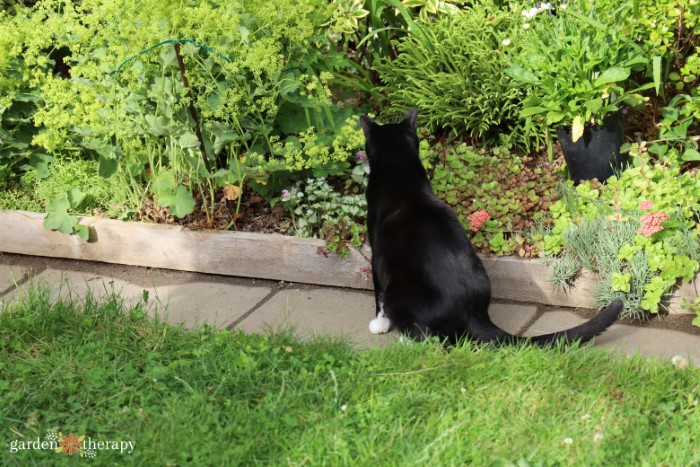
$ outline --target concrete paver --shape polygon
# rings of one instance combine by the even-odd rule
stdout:
[[[118,293],[127,306],[142,302],[147,291],[147,309],[152,316],[158,313],[171,323],[182,323],[189,327],[204,323],[219,327],[236,327],[247,332],[264,332],[290,328],[301,338],[319,335],[343,337],[359,348],[387,346],[398,338],[396,330],[380,337],[370,333],[367,326],[374,315],[374,297],[372,292],[323,287],[279,288],[273,281],[235,279],[191,273],[177,274],[145,268],[114,267],[97,263],[64,262],[45,258],[40,264],[25,261],[18,264],[6,261],[0,264],[0,304],[19,298],[34,284],[45,285],[51,292],[53,300],[70,297],[81,301],[90,292],[98,301],[113,293]],[[679,355],[700,367],[700,337],[693,334],[650,326],[642,327],[616,324],[594,341],[596,346],[613,348],[623,353],[657,357],[666,360]],[[537,305],[492,303],[489,312],[494,323],[512,334],[536,335],[562,330],[582,323],[586,320],[569,309],[545,312],[532,324],[538,312]]]
[[[84,300],[89,293],[98,301],[115,293],[119,294],[126,304],[134,304],[141,300],[144,288],[137,286],[116,278],[89,273],[74,271],[64,271],[53,269],[48,269],[36,275],[13,292],[9,294],[7,298],[14,299],[27,293],[31,287],[47,287],[51,292],[50,300],[55,301],[61,299],[67,299]]]
[[[248,287],[207,282],[193,282],[177,285],[159,286],[149,291],[151,302],[157,304],[151,307],[153,311],[164,312],[169,323],[184,323],[188,328],[204,323],[214,326],[223,327],[231,324],[256,305],[270,293],[272,289],[268,287]]]
[[[700,338],[682,332],[665,329],[651,328],[643,328],[626,325],[615,325],[596,338],[596,344],[605,347],[613,347],[630,355],[638,353],[646,357],[657,357],[667,360],[679,355],[683,357],[696,366],[700,366]]]
[[[189,327],[204,323],[216,326],[224,326],[234,321],[254,306],[272,290],[266,287],[247,287],[207,282],[190,282],[184,284],[144,287],[117,278],[91,273],[48,269],[33,277],[31,281],[22,285],[19,289],[7,295],[6,300],[15,299],[26,293],[32,285],[47,286],[52,293],[51,300],[66,299],[84,300],[89,292],[98,302],[113,293],[118,293],[126,306],[132,306],[142,301],[146,291],[148,299],[146,308],[152,313],[159,313],[169,322],[173,324],[183,323]]]
[[[493,323],[507,332],[513,334],[519,333],[527,323],[531,321],[535,316],[537,312],[537,307],[533,305],[510,304],[492,303],[489,308],[489,315]]]
[[[646,357],[654,356],[667,360],[679,355],[687,359],[696,366],[700,365],[700,339],[696,336],[677,331],[654,328],[644,328],[619,324],[615,324],[602,334],[596,337],[594,342],[596,346],[612,348],[630,355],[638,353]],[[558,331],[578,325],[586,321],[570,311],[551,311],[544,314],[528,328],[524,335],[530,336]]]
[[[273,330],[293,328],[299,337],[308,337],[321,334],[346,337],[357,346],[363,348],[387,344],[396,339],[397,333],[393,331],[385,335],[372,335],[368,329],[369,322],[374,317],[375,309],[374,297],[371,292],[351,291],[332,289],[318,289],[309,291],[295,290],[283,290],[279,292],[252,314],[239,323],[237,327],[247,332],[263,332]]]
[[[15,283],[25,278],[28,271],[28,269],[20,266],[12,266],[8,264],[0,263],[0,296],[15,286]]]
[[[565,311],[548,311],[542,315],[539,319],[530,325],[523,333],[524,336],[532,336],[551,333],[576,326],[585,322],[586,320],[581,318],[573,312]]]

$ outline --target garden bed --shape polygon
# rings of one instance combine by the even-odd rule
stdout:
[[[89,241],[85,241],[76,235],[67,235],[43,228],[44,214],[22,211],[0,211],[0,252],[82,260],[206,273],[363,289],[373,289],[369,270],[371,251],[366,245],[360,250],[352,250],[346,259],[327,251],[322,240],[271,234],[209,230],[195,231],[172,225],[140,223],[88,217],[81,217],[81,223],[90,227]],[[493,298],[561,306],[594,308],[593,291],[596,284],[596,276],[587,272],[582,273],[566,293],[555,290],[549,279],[552,273],[541,260],[512,257],[482,257],[493,285]],[[679,286],[669,303],[669,313],[687,313],[681,307],[683,299],[694,299],[697,295],[697,275],[692,283]]]
[[[670,309],[677,311],[683,301],[700,316],[700,303],[692,280],[700,269],[700,185],[698,52],[700,6],[665,3],[571,2],[563,9],[547,3],[523,10],[522,2],[443,2],[436,11],[430,2],[393,2],[398,9],[376,7],[376,2],[332,2],[313,0],[290,10],[288,0],[254,0],[224,12],[215,1],[165,9],[151,0],[135,9],[130,1],[20,2],[0,20],[4,48],[0,120],[0,209],[46,212],[45,226],[79,238],[44,233],[40,215],[19,215],[32,222],[33,235],[17,231],[17,217],[9,219],[6,243],[39,254],[369,289],[368,251],[351,251],[366,243],[366,190],[370,170],[358,117],[364,113],[382,123],[395,121],[413,107],[419,111],[419,155],[435,194],[453,209],[478,252],[485,255],[497,298],[597,308],[618,298],[626,302],[623,315],[642,319],[668,308],[668,296],[676,295]],[[587,141],[586,132],[619,113],[625,126],[610,133],[614,152],[631,164],[611,179],[573,184],[571,164],[559,150],[558,127],[569,127],[572,141]],[[167,226],[129,226],[101,218],[171,224]],[[509,259],[508,254],[523,259],[546,258],[547,264]],[[554,284],[569,293],[553,294]],[[681,279],[692,284],[676,291]],[[602,178],[596,171],[582,178]],[[298,238],[322,238],[325,243]]]

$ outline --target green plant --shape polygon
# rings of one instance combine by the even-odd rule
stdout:
[[[372,96],[375,101],[381,100],[381,95],[376,85],[379,81],[373,68],[382,58],[396,58],[397,54],[395,41],[403,37],[412,30],[419,30],[419,24],[430,22],[433,18],[451,14],[457,10],[458,6],[464,4],[465,0],[448,0],[444,1],[426,0],[342,0],[333,3],[336,7],[332,13],[328,34],[333,42],[340,42],[346,52],[343,66],[334,71],[334,82]]]
[[[24,174],[0,191],[0,210],[21,210],[38,212],[43,210],[44,206],[36,197],[35,188],[36,174],[33,170]]]
[[[318,237],[330,239],[329,249],[343,255],[348,255],[347,243],[358,249],[361,245],[365,232],[366,201],[364,195],[360,194],[346,195],[336,192],[325,179],[309,179],[291,195],[291,204],[294,208],[293,213],[296,220],[296,233],[303,237]],[[348,242],[342,242],[341,232],[350,236]]]
[[[364,195],[370,166],[360,157],[356,165],[348,182],[337,191],[324,179],[308,179],[305,183],[283,190],[281,198],[282,205],[292,218],[297,234],[303,237],[313,237],[326,239],[328,250],[344,256],[348,256],[350,247],[359,248],[366,239],[366,200]]]
[[[252,0],[221,10],[215,2],[180,5],[151,1],[136,7],[128,2],[46,0],[14,17],[3,16],[0,21],[0,41],[2,45],[0,83],[12,93],[3,103],[11,116],[11,102],[28,103],[26,96],[39,96],[41,104],[25,115],[24,127],[33,129],[30,143],[50,154],[81,152],[87,158],[95,158],[101,176],[116,178],[129,192],[130,210],[137,212],[153,197],[179,217],[189,215],[199,202],[210,224],[214,224],[216,197],[220,190],[243,193],[245,183],[267,196],[289,177],[279,172],[310,170],[334,172],[345,170],[344,162],[357,145],[348,122],[353,112],[334,105],[330,91],[330,71],[343,65],[342,61],[325,60],[323,52],[335,47],[318,31],[334,6],[319,0],[305,2],[288,11],[288,2]],[[331,155],[321,149],[327,144],[335,147]],[[5,122],[2,129],[15,131]],[[18,161],[7,169],[15,172]],[[61,73],[55,72],[60,57]]]
[[[684,300],[683,307],[697,314],[696,318],[693,319],[692,324],[700,328],[700,297],[696,297],[693,301]]]
[[[694,0],[636,0],[633,5],[629,21],[617,22],[618,26],[627,37],[635,37],[648,56],[656,56],[661,66],[658,72],[662,82],[667,84],[667,90],[672,92],[692,92],[697,86],[700,67],[700,63],[696,48],[700,27],[698,20],[700,12],[700,4]],[[613,0],[598,1],[599,11],[614,12],[620,3]]]
[[[385,56],[374,66],[384,84],[382,89],[390,106],[389,112],[402,113],[416,106],[421,112],[421,121],[432,131],[444,129],[450,132],[451,137],[467,136],[498,141],[498,133],[511,134],[513,140],[523,145],[528,141],[528,133],[518,120],[519,105],[525,93],[509,85],[511,81],[501,72],[506,66],[503,41],[516,41],[520,34],[517,21],[511,11],[500,9],[491,2],[483,1],[455,13],[416,27],[396,45],[399,53],[396,58]]]
[[[692,172],[681,172],[682,164],[677,150],[671,147],[659,161],[635,145],[630,152],[634,166],[617,177],[609,179],[607,185],[593,185],[587,181],[574,189],[565,187],[563,198],[552,205],[550,210],[555,220],[550,232],[544,237],[545,254],[556,257],[549,259],[555,264],[565,261],[567,266],[559,265],[554,270],[554,280],[561,286],[568,285],[582,267],[597,273],[602,281],[595,293],[597,302],[601,305],[619,297],[625,302],[625,314],[642,318],[646,312],[656,313],[665,307],[665,299],[679,280],[690,281],[700,268],[700,244],[698,240],[698,213],[700,209],[700,181]]]
[[[422,141],[420,146],[422,158],[431,171],[431,182],[436,195],[449,204],[472,237],[472,241],[477,249],[485,253],[516,254],[522,257],[531,257],[539,254],[534,242],[525,242],[521,234],[539,224],[549,223],[548,208],[558,197],[556,190],[558,178],[555,167],[538,163],[537,159],[519,157],[506,147],[497,147],[490,150],[473,148],[465,144],[430,148],[427,141]],[[484,222],[483,228],[473,230],[468,218],[477,211],[485,211],[492,218]]]
[[[89,236],[89,227],[79,223],[78,217],[67,212],[70,211],[75,212],[86,197],[79,189],[75,188],[61,194],[59,197],[47,205],[46,210],[47,214],[44,223],[45,228],[51,230],[57,230],[66,234],[76,234],[84,240],[88,240]]]
[[[46,178],[31,177],[35,198],[40,202],[42,206],[46,206],[64,193],[74,188],[78,188],[86,195],[75,211],[80,214],[93,215],[106,215],[110,217],[127,217],[129,213],[129,208],[126,194],[123,186],[114,178],[107,179],[99,176],[96,164],[92,161],[82,159],[75,157],[64,156],[59,158],[49,166]]]
[[[525,87],[528,95],[522,103],[521,118],[540,122],[548,130],[551,126],[572,125],[572,141],[576,141],[582,136],[585,123],[600,123],[605,116],[620,109],[622,105],[637,106],[646,100],[639,92],[653,87],[655,83],[648,83],[630,90],[630,77],[632,70],[643,69],[651,61],[642,48],[631,39],[622,34],[616,23],[625,20],[631,13],[632,5],[627,1],[610,13],[599,14],[599,8],[593,1],[583,0],[567,3],[567,8],[559,8],[555,16],[540,14],[523,20],[527,28],[522,38],[522,45],[507,57],[511,65],[503,70],[518,87]]]
[[[662,110],[663,119],[659,124],[659,142],[664,144],[652,144],[648,150],[662,157],[671,145],[682,152],[681,159],[686,162],[695,162],[700,161],[700,153],[698,149],[698,138],[690,135],[700,122],[700,96],[691,96],[683,94],[678,94]]]
[[[351,166],[349,160],[352,154],[364,145],[364,136],[359,125],[359,117],[352,117],[338,121],[338,126],[333,130],[322,132],[312,126],[297,136],[290,136],[281,141],[273,141],[272,146],[272,153],[286,171],[295,172],[312,171],[315,177],[324,177],[330,174],[336,174],[348,171]]]

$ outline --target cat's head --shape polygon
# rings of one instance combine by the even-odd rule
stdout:
[[[417,115],[418,111],[412,108],[399,123],[380,125],[365,115],[360,116],[360,120],[365,136],[366,152],[371,168],[381,166],[390,166],[396,164],[404,165],[419,161],[418,154],[418,138],[416,133]]]

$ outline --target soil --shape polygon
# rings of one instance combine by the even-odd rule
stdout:
[[[215,194],[216,201],[213,208],[203,205],[199,200],[203,198],[210,199],[209,194],[195,196],[198,202],[193,213],[183,218],[177,218],[171,215],[168,209],[159,206],[151,200],[146,201],[140,215],[140,219],[158,223],[164,223],[181,225],[193,230],[209,229],[264,233],[277,233],[285,235],[293,235],[294,231],[291,219],[286,214],[281,205],[271,206],[260,196],[248,189],[241,194],[240,206],[238,206],[238,199],[230,200],[225,196],[223,189],[218,189]]]

